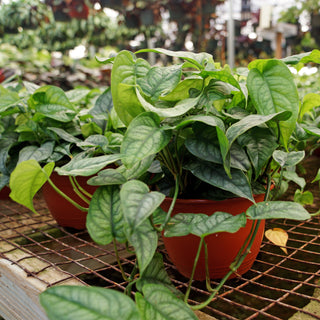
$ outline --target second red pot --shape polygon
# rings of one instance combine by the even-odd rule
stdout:
[[[221,279],[230,271],[229,266],[233,261],[249,233],[253,222],[248,220],[246,226],[235,233],[222,232],[207,236],[205,239],[208,249],[208,260],[210,279]],[[174,264],[180,273],[186,277],[190,278],[200,239],[199,237],[192,235],[177,237],[163,237],[164,244],[170,259]],[[217,211],[226,212],[235,215],[239,214],[247,210],[252,204],[249,200],[242,198],[234,198],[220,201],[183,199],[178,199],[174,209],[172,215],[179,213],[202,213],[210,215]],[[253,264],[259,252],[264,232],[265,222],[261,221],[258,231],[250,251],[237,271],[238,274],[243,274],[249,270]],[[195,280],[205,280],[206,274],[204,250],[202,249],[194,277]],[[161,207],[166,211],[168,210],[172,199],[165,199]],[[255,202],[261,202],[264,198],[263,194],[255,196]],[[236,277],[235,273],[230,277]]]

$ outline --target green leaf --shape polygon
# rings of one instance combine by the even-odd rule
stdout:
[[[94,122],[90,122],[81,126],[81,131],[83,136],[86,138],[92,135],[97,134],[102,134],[103,132],[101,128]]]
[[[93,116],[93,121],[104,131],[105,131],[109,117],[109,114],[112,112],[113,108],[113,103],[112,99],[111,90],[112,89],[108,88],[98,97],[95,103],[93,108],[90,109],[88,113]]]
[[[81,140],[77,138],[73,135],[72,135],[64,130],[60,128],[54,127],[48,127],[49,130],[55,132],[58,136],[60,138],[68,142],[74,143],[78,143],[82,141]]]
[[[173,107],[169,108],[157,108],[150,103],[145,100],[141,94],[138,87],[136,90],[137,97],[145,110],[148,111],[156,113],[159,117],[177,117],[182,115],[186,113],[195,107],[198,103],[200,99],[200,96],[199,96],[195,98],[189,98],[182,100],[178,101]]]
[[[238,138],[238,141],[241,146],[245,147],[248,155],[254,168],[256,177],[259,177],[263,169],[272,155],[273,151],[277,148],[278,144],[277,143],[277,138],[272,134],[268,128],[255,127],[245,133]]]
[[[186,126],[195,122],[200,122],[206,124],[211,127],[217,127],[217,129],[220,129],[223,133],[225,132],[225,128],[224,123],[221,119],[215,116],[199,115],[195,115],[193,116],[189,116],[182,119],[174,128],[176,129],[180,129]]]
[[[66,92],[65,93],[69,101],[73,103],[78,103],[84,100],[88,95],[90,93],[90,89],[86,88],[77,88],[70,90]]]
[[[48,289],[40,294],[40,302],[44,309],[45,309],[50,320],[87,320],[91,319],[102,320],[140,320],[140,316],[134,303],[130,298],[122,293],[115,290],[107,289],[98,287],[72,286],[56,286]]]
[[[295,65],[301,62],[301,61],[303,58],[305,62],[308,60],[311,53],[312,52],[305,52],[303,53],[294,55],[286,57],[283,59],[281,60],[286,63],[286,64]],[[316,50],[314,51],[319,51],[317,50]]]
[[[281,111],[291,111],[291,117],[287,120],[279,122],[281,140],[286,149],[290,137],[295,128],[298,117],[299,107],[299,98],[296,86],[292,75],[285,63],[279,60],[270,59],[272,60],[258,60],[249,64],[250,71],[247,80],[247,85],[250,96],[255,107],[259,114],[268,115],[280,112]]]
[[[254,203],[254,199],[252,193],[251,187],[249,183],[245,174],[241,170],[235,169],[231,169],[231,174],[232,178],[229,177],[222,168],[221,166],[205,161],[194,161],[186,165],[185,169],[189,170],[194,175],[203,181],[209,184],[219,188],[223,190],[228,191],[240,197],[243,197],[248,199]]]
[[[149,187],[144,183],[138,180],[132,180],[127,182],[122,186],[120,194],[122,210],[123,210],[125,219],[132,231],[133,231],[147,219],[160,205],[164,199],[165,195],[159,192],[153,191],[150,192]]]
[[[204,237],[211,234],[222,232],[226,232],[233,233],[238,231],[242,227],[246,226],[246,218],[245,213],[240,214],[235,216],[231,214],[223,212],[216,212],[210,216],[203,214],[180,213],[171,218],[170,223],[165,231],[165,237],[183,236],[189,234],[193,234],[199,237]]]
[[[320,181],[320,170],[319,168],[315,178],[313,179],[312,183],[317,182],[315,181]]]
[[[160,126],[160,119],[155,113],[149,112],[145,112],[136,117],[130,124],[127,130],[122,143],[121,148],[121,153],[123,154],[122,161],[124,165],[130,168],[137,162],[151,155],[155,154],[166,146],[169,142],[171,137],[171,133]]]
[[[280,116],[284,116],[284,117],[288,116],[286,112],[278,112],[280,113],[275,113],[267,115],[266,116],[257,114],[250,115],[237,122],[229,127],[226,133],[226,135],[229,141],[229,146],[231,146],[234,141],[240,136],[251,128],[259,126],[269,121],[276,119]]]
[[[302,205],[303,206],[308,205],[312,205],[314,200],[313,194],[309,191],[302,192],[301,190],[297,189],[295,192],[294,197],[294,201]]]
[[[149,71],[145,77],[137,79],[137,83],[141,88],[144,94],[151,98],[151,100],[156,101],[161,96],[165,95],[170,92],[176,87],[180,80],[182,74],[181,65],[174,65],[167,67],[152,67]]]
[[[158,245],[158,234],[156,230],[152,226],[149,220],[146,220],[136,228],[134,232],[127,234],[128,239],[130,244],[134,247],[137,258],[138,263],[139,267],[140,273],[142,275],[150,263],[154,255]]]
[[[45,183],[53,170],[54,166],[54,163],[48,163],[42,168],[36,160],[32,159],[19,163],[11,174],[10,181],[10,187],[11,191],[10,196],[12,200],[27,207],[27,208],[36,213],[33,204],[33,199],[35,195]]]
[[[119,185],[125,183],[127,180],[124,175],[123,175],[115,169],[108,168],[110,169],[106,169],[99,172],[98,175],[91,178],[86,182],[90,185],[100,186],[105,185]]]
[[[150,155],[152,156],[147,157],[140,161],[134,164],[131,168],[126,168],[125,166],[121,166],[116,170],[118,171],[125,176],[127,180],[140,178],[144,173],[146,173],[152,164],[154,159],[154,155]]]
[[[125,222],[123,218],[123,213],[120,204],[119,186],[106,186],[105,187],[101,187],[96,190],[91,200],[87,217],[86,226],[91,237],[97,244],[106,245],[110,243],[115,239],[119,242],[125,242],[127,239],[125,233]]]
[[[33,159],[39,162],[43,161],[47,159],[52,155],[54,147],[55,142],[53,141],[50,141],[43,143],[40,147],[36,146],[27,146],[20,150],[19,155],[18,163],[28,160]]]
[[[320,128],[307,126],[303,126],[303,128],[308,134],[320,137]]]
[[[222,153],[221,155],[220,146],[215,143],[210,136],[206,137],[204,130],[203,134],[197,134],[193,137],[187,138],[185,144],[189,152],[190,152],[197,157],[203,160],[219,164],[223,164]],[[231,148],[230,153],[230,167],[240,169],[246,171],[250,169],[250,163],[244,149],[239,146],[238,144],[234,143]]]
[[[201,91],[203,84],[203,80],[201,77],[197,76],[192,76],[194,77],[189,77],[182,80],[171,92],[164,96],[161,96],[160,99],[164,101],[178,101],[186,99],[190,97],[190,90],[193,89],[200,91]]]
[[[218,70],[216,71],[202,71],[200,75],[203,77],[207,77],[209,76],[213,78],[221,81],[230,84],[241,91],[241,88],[239,83],[228,70]]]
[[[54,119],[61,122],[69,122],[74,118],[76,114],[75,110],[73,106],[68,99],[65,93],[61,88],[53,86],[43,86],[36,90],[29,100],[30,106],[36,110],[36,112],[46,117]]]
[[[310,219],[310,215],[306,209],[298,203],[286,201],[269,201],[267,202],[261,202],[251,206],[246,213],[249,218],[253,220],[270,219],[284,219],[301,220],[305,220]]]
[[[314,108],[320,106],[320,95],[315,93],[307,93],[303,98],[303,102],[300,110],[299,117],[300,121],[301,121],[305,113],[312,111]]]
[[[4,88],[3,86],[0,86],[0,113],[4,112],[5,111],[11,107],[14,106],[21,100],[18,94],[19,93],[14,92]]]
[[[165,49],[160,48],[157,48],[153,49],[143,49],[136,52],[136,54],[147,52],[153,52],[161,54],[164,54],[168,56],[175,57],[182,59],[189,62],[199,69],[204,69],[204,66],[209,62],[213,63],[213,59],[212,55],[203,52],[201,53],[196,53],[185,51],[172,51]]]
[[[128,126],[132,119],[144,111],[144,110],[136,95],[135,87],[138,79],[146,76],[150,68],[148,62],[142,59],[135,59],[135,57],[130,51],[122,51],[115,57],[111,75],[111,90],[114,107],[119,117],[124,124]]]
[[[176,297],[170,290],[165,287],[161,285],[153,284],[148,284],[143,287],[143,291],[144,297],[138,292],[135,297],[138,308],[142,319],[147,320],[173,320],[171,319],[180,320],[197,320],[197,318],[188,306],[181,300]]]
[[[98,156],[91,158],[87,157],[83,158],[73,158],[69,163],[62,167],[55,169],[61,175],[65,175],[78,176],[76,175],[85,176],[89,176],[95,174],[99,171],[104,168],[108,165],[117,161],[121,159],[121,156],[118,154],[112,154],[108,155]]]
[[[178,292],[172,283],[170,278],[164,266],[163,259],[162,255],[160,253],[156,252],[152,260],[142,274],[136,284],[138,291],[142,291],[143,286],[147,284],[159,284],[164,286],[171,290],[171,291],[175,293]]]
[[[294,171],[284,171],[283,173],[283,177],[287,180],[295,182],[301,189],[304,189],[306,182],[304,178],[298,176],[296,172]]]
[[[300,162],[304,159],[305,153],[304,151],[296,151],[286,152],[279,150],[275,150],[273,153],[273,158],[282,168],[290,167],[294,166]]]

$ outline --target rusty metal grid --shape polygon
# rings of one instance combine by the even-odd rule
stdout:
[[[217,319],[288,319],[299,312],[314,319],[320,319],[320,217],[315,217],[311,220],[306,222],[288,221],[272,221],[267,223],[267,228],[282,228],[288,231],[289,239],[287,246],[288,256],[280,248],[266,241],[263,242],[261,250],[251,270],[244,275],[228,281],[219,293],[203,311]],[[75,280],[82,284],[98,286],[117,289],[123,291],[126,285],[117,266],[113,245],[101,246],[93,243],[86,231],[78,231],[59,227],[50,215],[42,198],[38,197],[35,206],[40,215],[36,215],[9,200],[0,200],[0,256],[21,267],[27,274],[43,282],[47,286],[51,286],[70,280]],[[187,279],[180,275],[175,268],[166,257],[166,252],[160,246],[159,250],[164,254],[166,266],[173,283],[180,291],[185,291],[187,287]],[[192,286],[190,304],[197,304],[205,299],[208,295],[204,283],[195,281]],[[129,275],[134,265],[134,260],[127,252],[125,247],[119,247],[121,258],[124,265],[124,269]],[[64,276],[55,281],[49,281],[41,275],[48,269],[60,271]],[[34,271],[24,262],[34,257],[44,263]],[[309,308],[310,304],[316,304],[316,309]],[[212,281],[213,287],[218,283]]]

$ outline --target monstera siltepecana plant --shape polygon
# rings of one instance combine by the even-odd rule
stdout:
[[[150,66],[146,60],[136,57],[141,51],[134,54],[125,50],[107,62],[113,61],[111,88],[114,107],[119,117],[127,127],[118,156],[117,167],[93,171],[92,159],[73,159],[67,165],[57,169],[58,174],[65,175],[99,173],[96,177],[90,179],[88,183],[99,187],[91,199],[87,220],[87,228],[93,240],[103,245],[113,242],[128,243],[133,247],[136,255],[136,264],[128,278],[124,273],[124,277],[128,282],[127,295],[134,289],[136,306],[129,297],[111,289],[60,286],[48,289],[39,297],[50,319],[77,319],[79,312],[86,320],[98,315],[102,319],[192,319],[197,319],[191,309],[199,309],[207,305],[229,277],[247,271],[241,267],[255,246],[259,248],[265,219],[285,218],[299,220],[309,219],[310,215],[299,203],[274,200],[279,192],[284,172],[290,171],[292,179],[296,178],[295,167],[304,157],[304,151],[295,151],[297,142],[295,133],[299,112],[299,99],[295,83],[285,61],[273,59],[252,61],[246,70],[232,72],[228,67],[221,68],[208,53],[173,52],[161,49],[153,49],[156,53],[168,55],[175,58],[178,63],[168,66]],[[208,300],[198,305],[188,305],[189,285],[183,301],[172,286],[164,268],[161,255],[157,251],[158,239],[162,235],[171,260],[177,262],[170,241],[182,240],[176,246],[186,245],[190,254],[184,254],[188,270],[177,269],[192,279],[207,279],[208,288],[212,293]],[[220,274],[215,273],[219,259],[224,259],[211,238],[221,238],[220,245],[228,241],[227,237],[244,232],[237,250],[227,268]],[[223,278],[217,288],[211,289],[209,278]],[[246,203],[240,207],[232,203],[238,198]],[[181,209],[179,200],[188,204],[186,211]],[[190,203],[198,199],[197,207],[192,207]],[[225,209],[221,209],[220,203],[226,203]],[[223,252],[229,255],[230,246]],[[238,245],[233,237],[232,246]],[[238,211],[234,212],[231,207],[236,207]],[[209,202],[205,208],[202,202]]]

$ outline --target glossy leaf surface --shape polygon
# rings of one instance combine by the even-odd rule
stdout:
[[[140,316],[134,303],[131,299],[120,292],[113,290],[97,287],[71,286],[56,286],[48,289],[40,295],[40,300],[41,304],[45,309],[50,320],[87,320],[91,319],[100,320],[141,320]]]
[[[168,143],[171,137],[171,133],[160,127],[160,119],[155,113],[147,112],[136,117],[130,124],[124,137],[122,145],[121,144],[122,161],[125,165],[130,168],[137,162],[147,157],[156,153],[165,147]]]
[[[91,238],[97,243],[104,245],[111,243],[115,239],[119,242],[126,242],[125,227],[125,223],[120,203],[119,186],[105,186],[97,189],[91,200],[87,217],[86,226]]]
[[[283,111],[291,111],[291,117],[287,120],[279,122],[281,139],[284,146],[287,147],[288,142],[291,135],[295,128],[295,125],[298,118],[299,106],[299,98],[296,86],[294,82],[293,77],[288,68],[282,61],[273,59],[269,60],[256,60],[249,64],[250,71],[247,80],[247,85],[249,93],[253,103],[259,114],[268,115]]]
[[[144,320],[173,320],[171,319],[180,320],[197,320],[197,317],[195,315],[183,301],[179,299],[168,289],[166,287],[154,284],[148,284],[143,287],[143,296],[139,293],[136,294],[136,302],[142,318]]]
[[[222,232],[226,232],[233,233],[238,231],[242,227],[246,226],[246,218],[245,213],[240,214],[234,216],[228,213],[222,212],[216,212],[210,216],[203,214],[181,213],[176,215],[171,219],[169,224],[165,231],[165,236],[169,237],[178,236],[182,236],[190,234],[193,234],[200,237],[204,237],[211,234]]]
[[[251,206],[246,212],[247,216],[253,220],[264,219],[283,219],[302,220],[306,220],[311,217],[307,210],[299,204],[294,202],[284,201],[269,201],[267,202],[261,202]]]
[[[19,163],[11,174],[10,181],[10,187],[11,191],[10,195],[11,199],[18,203],[23,205],[30,209],[31,211],[36,212],[33,205],[33,199],[35,195],[40,189],[47,180],[54,168],[54,163],[47,163],[42,169],[36,160],[32,159]],[[20,191],[23,190],[23,192]]]
[[[124,213],[124,217],[132,231],[133,231],[147,219],[157,208],[161,204],[165,197],[165,195],[159,192],[153,191],[150,192],[149,187],[144,183],[140,181],[136,180],[132,180],[125,183],[122,187],[120,193],[121,203],[122,209]]]

